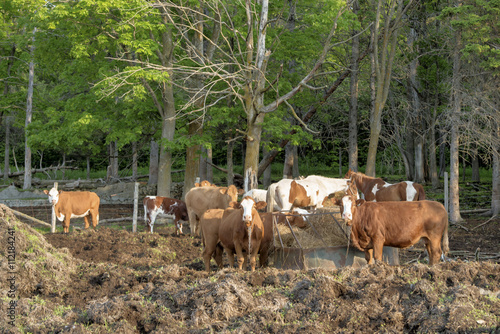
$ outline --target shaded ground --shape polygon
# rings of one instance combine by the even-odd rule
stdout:
[[[450,261],[431,267],[426,264],[420,245],[401,253],[402,266],[377,265],[328,271],[321,269],[302,271],[296,270],[260,269],[255,272],[241,272],[229,268],[210,274],[204,272],[200,256],[202,248],[199,239],[188,236],[175,237],[173,225],[155,226],[155,233],[132,233],[120,226],[112,228],[104,224],[96,230],[77,230],[67,235],[59,233],[41,235],[14,217],[6,207],[0,205],[0,243],[8,245],[8,227],[15,228],[17,298],[15,324],[10,326],[7,312],[0,320],[0,331],[22,333],[70,332],[75,333],[207,333],[215,332],[260,333],[369,333],[376,332],[437,333],[498,333],[500,320],[500,219],[475,218],[450,228]],[[0,276],[1,309],[6,311],[10,301],[6,298],[9,288],[7,261],[2,257]],[[114,213],[101,212],[103,220],[124,214],[117,207],[110,208]]]

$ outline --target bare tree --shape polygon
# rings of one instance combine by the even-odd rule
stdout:
[[[403,15],[412,4],[411,0],[404,7],[403,0],[385,2],[382,0],[378,0],[376,7],[376,20],[372,30],[373,52],[373,63],[375,75],[375,94],[370,119],[370,139],[366,167],[366,175],[375,176],[375,167],[377,150],[381,129],[381,120],[382,114],[388,95],[393,63],[397,45],[397,40],[402,21]],[[380,49],[378,43],[380,33],[382,43]],[[381,25],[381,19],[383,19],[384,23],[382,32],[380,31]]]
[[[25,160],[24,164],[25,168],[23,189],[27,189],[31,188],[32,181],[31,160],[31,149],[28,144],[28,126],[32,120],[33,97],[34,79],[34,65],[35,35],[37,30],[36,26],[33,31],[32,46],[31,44],[30,55],[31,57],[29,65],[28,81],[27,102],[26,110],[25,127]]]

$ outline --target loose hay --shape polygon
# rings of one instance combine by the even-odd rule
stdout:
[[[275,231],[275,243],[276,247],[281,247],[280,236],[284,247],[300,248],[301,247],[305,249],[312,248],[323,247],[342,246],[347,244],[350,233],[350,229],[341,218],[338,207],[325,207],[315,210],[316,214],[308,215],[307,218],[310,223],[306,225],[308,227],[301,229],[292,225],[292,229],[297,239],[297,241],[293,235],[288,225],[277,225],[278,231]]]

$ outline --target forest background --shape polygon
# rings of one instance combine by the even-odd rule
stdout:
[[[472,166],[472,180],[478,180],[480,167],[488,171],[492,178],[491,215],[500,213],[500,77],[500,0],[371,0],[367,1],[309,0],[256,1],[198,0],[157,1],[135,0],[81,0],[77,1],[3,0],[0,10],[0,77],[3,88],[0,101],[0,145],[4,160],[0,173],[6,185],[13,176],[22,175],[25,189],[32,187],[32,173],[53,166],[63,170],[70,165],[86,171],[86,178],[104,169],[110,182],[126,174],[138,179],[141,168],[147,170],[149,184],[157,184],[157,195],[169,196],[173,179],[182,178],[185,194],[198,178],[212,180],[214,166],[227,174],[225,181],[228,185],[248,175],[256,177],[264,189],[271,181],[271,166],[280,164],[279,177],[297,177],[306,170],[316,172],[323,167],[336,177],[348,168],[364,171],[367,175],[404,173],[406,179],[439,187],[444,170],[450,172],[450,221],[459,221],[459,164]]]

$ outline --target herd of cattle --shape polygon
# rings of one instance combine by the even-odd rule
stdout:
[[[314,209],[324,207],[334,193],[342,192],[343,197],[334,199],[334,203],[339,206],[342,217],[351,228],[351,243],[365,253],[366,261],[371,265],[376,260],[382,261],[382,246],[402,248],[410,247],[422,239],[425,244],[431,265],[437,263],[448,251],[448,215],[443,205],[438,202],[425,200],[425,193],[422,185],[408,181],[390,184],[379,178],[369,177],[362,173],[349,170],[342,180],[313,175],[296,180],[285,179],[270,185],[267,190],[254,189],[244,193],[233,185],[226,187],[219,187],[204,181],[192,188],[182,200],[157,196],[146,196],[143,201],[145,222],[148,230],[152,233],[156,217],[160,214],[169,216],[174,220],[177,235],[182,234],[182,222],[189,222],[190,234],[201,237],[204,248],[202,255],[206,270],[210,272],[210,262],[213,257],[218,267],[222,268],[222,255],[225,250],[231,267],[236,253],[238,267],[242,270],[248,255],[251,271],[255,270],[257,254],[261,268],[267,265],[268,252],[273,243],[273,221],[279,224],[289,223],[302,228],[307,226],[304,216]],[[99,219],[99,197],[93,192],[64,192],[53,189],[44,191],[49,197],[57,217],[63,224],[64,233],[69,233],[70,218],[84,217],[85,229],[89,227],[88,215],[92,218],[93,228],[97,226]],[[238,201],[239,194],[243,198]]]

